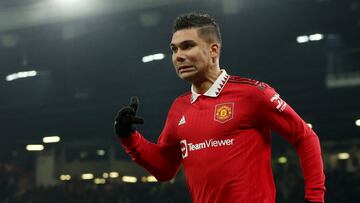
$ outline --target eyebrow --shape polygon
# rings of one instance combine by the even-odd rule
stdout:
[[[180,41],[179,46],[181,46],[185,44],[192,43],[196,43],[192,40],[185,40],[181,42]],[[173,43],[170,43],[170,48],[175,47],[177,46]]]

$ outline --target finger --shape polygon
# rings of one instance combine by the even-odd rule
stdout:
[[[139,101],[138,97],[134,96],[132,97],[131,97],[130,101],[130,105],[134,110],[135,114],[136,113],[138,108],[139,102]]]
[[[144,119],[139,117],[132,117],[131,119],[131,123],[136,124],[143,124],[144,123]]]
[[[121,117],[123,117],[129,115],[135,115],[134,109],[133,108],[129,106],[126,106],[121,109],[119,111],[116,116],[115,120],[117,120]]]

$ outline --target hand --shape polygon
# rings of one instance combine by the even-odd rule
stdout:
[[[136,113],[139,103],[139,99],[136,97],[131,97],[129,106],[124,106],[124,107],[120,109],[116,116],[115,121],[114,128],[115,126],[115,132],[119,138],[127,138],[131,136],[131,135],[135,130],[135,129],[132,124],[143,124],[144,122],[143,118],[136,117]]]

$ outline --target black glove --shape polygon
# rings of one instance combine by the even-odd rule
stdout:
[[[139,99],[136,97],[131,97],[129,106],[126,106],[120,109],[116,116],[114,125],[115,127],[115,132],[119,138],[128,138],[135,130],[135,129],[132,124],[143,124],[144,122],[143,118],[136,117],[136,113],[139,103]]]

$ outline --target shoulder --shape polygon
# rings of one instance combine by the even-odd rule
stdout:
[[[180,95],[174,99],[168,111],[168,119],[173,119],[178,120],[182,113],[184,109],[185,108],[190,104],[191,90]]]
[[[191,92],[192,91],[188,91],[180,95],[176,98],[175,99],[172,104],[172,108],[177,107],[179,107],[185,105],[190,102]]]
[[[187,98],[191,96],[191,91],[188,91],[180,95],[175,99],[177,100],[178,99],[182,99]]]
[[[231,88],[234,91],[244,95],[246,95],[247,99],[255,101],[267,100],[271,100],[274,96],[278,95],[275,89],[266,83],[264,82],[248,78],[246,78],[238,76],[230,76],[229,81]]]
[[[229,80],[229,82],[235,84],[234,89],[241,92],[246,95],[247,99],[251,100],[254,102],[258,102],[267,106],[271,106],[274,109],[276,109],[281,112],[286,108],[287,104],[281,99],[279,94],[276,91],[276,90],[266,83],[252,79],[240,77],[241,76],[231,76]]]
[[[268,88],[271,88],[267,83],[256,80],[255,79],[247,78],[239,76],[230,76],[229,81],[227,82],[237,85],[242,86],[243,89],[247,89],[251,90],[252,89],[256,91],[258,90],[263,91]]]

